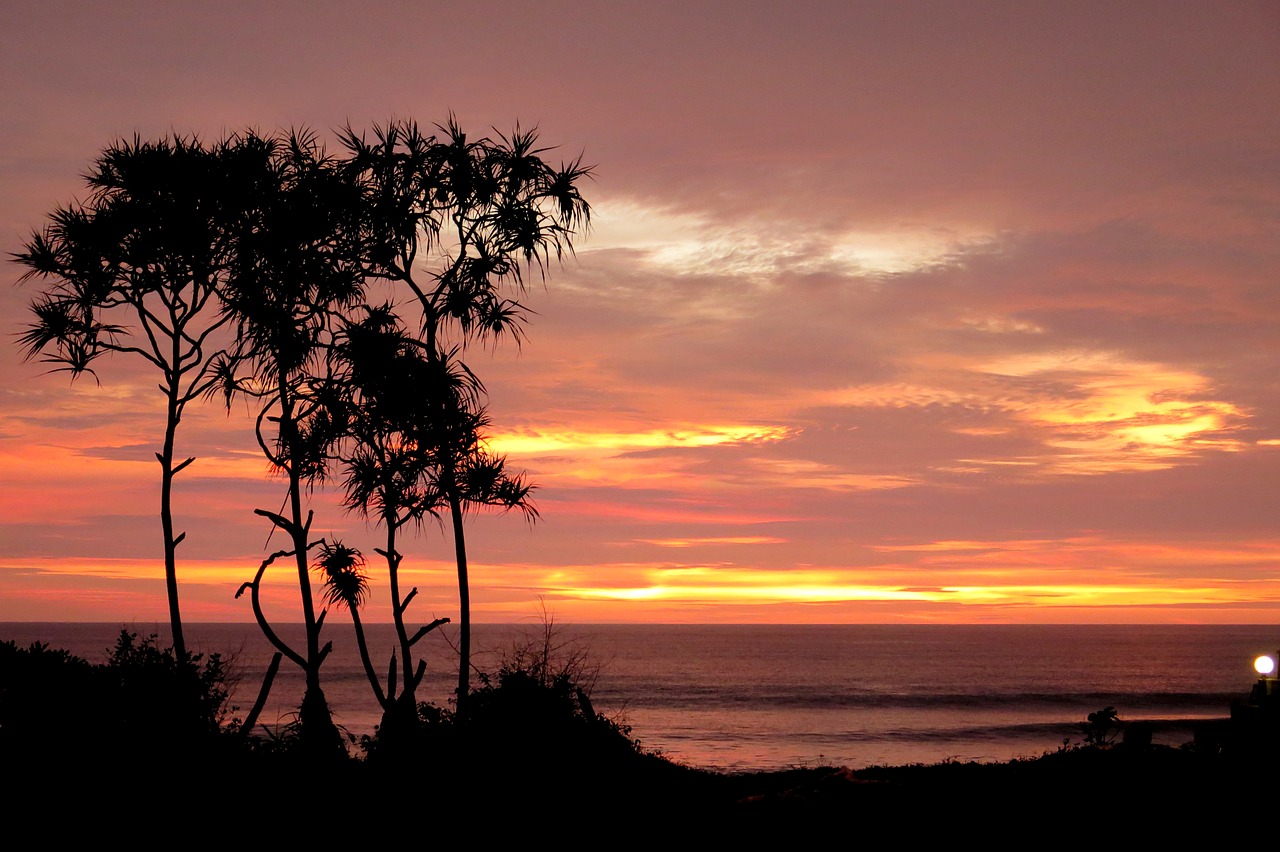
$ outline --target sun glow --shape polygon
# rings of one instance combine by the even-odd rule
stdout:
[[[730,444],[745,444],[783,440],[791,431],[781,426],[720,426],[684,427],[675,429],[640,432],[595,432],[566,429],[541,431],[532,429],[510,430],[495,436],[490,443],[494,450],[503,454],[530,455],[573,453],[612,453],[671,448],[699,448]]]
[[[1019,542],[940,541],[875,548],[906,557],[908,561],[882,562],[856,567],[743,568],[725,563],[613,563],[605,565],[474,564],[472,598],[477,616],[504,620],[519,612],[523,602],[544,597],[568,618],[584,621],[682,620],[812,620],[821,606],[821,621],[879,620],[886,611],[876,607],[898,605],[929,620],[1142,620],[1142,613],[1221,610],[1220,620],[1245,605],[1258,612],[1280,608],[1280,545],[1264,541],[1218,554],[1211,545],[1153,546],[1125,549],[1099,541],[1026,540]],[[7,617],[13,621],[24,613],[78,612],[77,606],[103,606],[105,614],[121,609],[138,617],[163,618],[163,569],[160,560],[100,559],[5,559]],[[232,599],[235,588],[252,577],[261,556],[249,555],[237,560],[184,560],[179,577],[187,607],[204,620],[248,620],[245,601]],[[401,580],[422,589],[420,597],[436,615],[449,615],[456,603],[452,564],[410,553]],[[284,562],[266,574],[263,599],[285,619],[296,617],[297,574]],[[677,550],[730,543],[747,549],[776,542],[762,535],[651,542]],[[391,617],[375,571],[366,619],[372,622]],[[1234,579],[1239,567],[1250,566],[1249,579]]]

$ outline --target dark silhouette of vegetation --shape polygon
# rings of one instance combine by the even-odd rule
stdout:
[[[193,461],[174,461],[174,434],[187,404],[200,395],[246,401],[254,411],[256,442],[285,487],[281,506],[254,509],[286,538],[236,594],[249,593],[255,620],[277,652],[249,718],[255,722],[282,658],[303,669],[306,685],[294,733],[304,749],[316,755],[346,754],[323,693],[320,670],[333,645],[321,637],[327,609],[317,610],[310,573],[320,571],[327,603],[349,611],[372,692],[383,707],[385,737],[420,727],[416,691],[426,671],[413,646],[446,618],[412,629],[404,616],[418,589],[402,590],[400,530],[448,515],[458,577],[460,641],[455,719],[466,721],[471,667],[471,615],[464,516],[479,508],[517,509],[533,520],[532,486],[486,447],[485,387],[462,360],[469,343],[521,336],[526,311],[519,300],[527,274],[563,257],[591,216],[579,186],[592,171],[578,160],[552,167],[532,130],[471,139],[452,118],[431,136],[409,121],[374,128],[372,143],[348,128],[341,136],[346,156],[331,156],[308,131],[269,137],[246,131],[212,146],[181,138],[111,147],[93,168],[91,202],[58,211],[16,258],[54,285],[32,304],[36,319],[23,339],[28,356],[41,356],[77,377],[104,352],[133,352],[161,369],[169,405],[162,463],[162,521],[174,646],[179,659],[186,655],[177,595],[175,553],[185,534],[174,534],[171,507],[173,477]],[[359,619],[365,587],[363,559],[355,548],[313,537],[309,494],[338,475],[344,482],[348,506],[381,526],[397,638],[383,689]],[[297,649],[283,640],[261,607],[262,578],[273,565],[288,560],[296,572],[305,643]],[[373,281],[408,290],[409,323],[395,303],[370,306],[367,289]]]
[[[596,712],[589,697],[599,674],[599,665],[579,643],[562,636],[553,616],[543,608],[541,631],[514,645],[503,654],[495,674],[480,673],[480,685],[467,709],[467,723],[492,755],[519,753],[533,764],[585,770],[591,763],[610,762],[641,753],[639,742],[631,738],[631,728]]]
[[[594,796],[606,790],[670,769],[670,765],[644,752],[628,726],[595,711],[589,696],[599,667],[576,642],[561,638],[552,618],[545,614],[541,632],[505,651],[495,672],[479,672],[477,685],[464,707],[465,716],[427,703],[419,704],[420,726],[414,739],[384,738],[382,729],[361,741],[370,766],[398,768],[407,764],[441,775],[460,779],[458,790],[481,786],[504,800],[521,798],[527,806],[564,796]]]
[[[348,128],[342,138],[350,154],[349,166],[364,189],[367,228],[366,273],[406,286],[420,307],[421,347],[417,353],[439,377],[451,374],[460,348],[472,341],[510,337],[519,341],[526,312],[519,299],[527,269],[545,275],[549,261],[573,250],[573,237],[590,223],[590,208],[579,189],[592,170],[579,159],[553,167],[541,158],[549,150],[537,146],[537,131],[517,128],[510,134],[471,140],[452,117],[435,135],[424,134],[414,121],[402,121],[375,128],[372,141]],[[528,484],[505,473],[504,460],[485,453],[481,433],[486,418],[478,399],[444,393],[431,396],[432,409],[417,436],[422,453],[430,455],[437,496],[450,515],[459,587],[459,671],[456,701],[464,716],[471,665],[471,622],[464,514],[474,506],[519,508],[533,518]],[[420,259],[429,252],[438,260],[431,269],[420,269]],[[450,330],[457,332],[457,341],[447,340]]]
[[[236,143],[226,142],[206,148],[199,140],[175,137],[154,142],[118,142],[104,150],[85,177],[92,192],[88,202],[57,209],[14,259],[29,268],[20,281],[38,277],[53,282],[30,306],[35,318],[21,338],[27,357],[38,357],[75,377],[93,370],[94,362],[105,353],[127,353],[144,359],[162,373],[160,388],[166,397],[166,419],[162,448],[156,455],[162,470],[160,508],[166,581],[173,646],[180,657],[186,653],[178,596],[176,550],[187,534],[174,532],[172,497],[174,478],[195,459],[175,460],[176,433],[187,404],[204,393],[214,379],[208,371],[214,334],[229,319],[211,303],[226,277],[230,250],[229,216],[234,214],[225,190],[237,181],[235,166],[242,152]]]
[[[203,657],[160,648],[155,635],[138,640],[137,634],[122,630],[107,662],[98,665],[39,643],[21,649],[14,642],[0,642],[0,752],[16,762],[51,760],[72,763],[116,760],[131,765],[138,763],[194,763],[227,751],[238,739],[231,736],[239,727],[228,715],[228,669],[219,655]]]
[[[323,577],[325,601],[330,604],[343,606],[348,610],[353,621],[361,660],[374,692],[381,704],[385,704],[385,697],[382,692],[369,654],[367,642],[359,613],[359,608],[367,596],[368,588],[363,556],[360,552],[339,542],[322,542],[314,567]]]
[[[416,690],[425,674],[425,660],[414,664],[413,646],[448,619],[438,618],[410,634],[404,614],[417,593],[416,587],[405,594],[401,591],[399,570],[403,557],[398,548],[399,531],[408,524],[419,528],[427,516],[437,516],[444,498],[439,484],[437,442],[423,437],[439,431],[438,410],[452,410],[475,398],[475,382],[469,373],[421,356],[422,344],[404,332],[390,307],[366,308],[361,321],[349,325],[340,337],[335,353],[346,369],[340,384],[349,396],[348,441],[340,454],[348,507],[381,525],[385,534],[385,545],[374,550],[386,560],[392,616],[398,645],[391,655],[385,693],[371,674],[371,683],[384,712],[381,728],[387,738],[399,730],[410,736],[418,724]]]
[[[708,830],[718,838],[758,840],[760,830],[847,830],[851,818],[880,832],[921,824],[926,837],[935,823],[947,838],[976,814],[991,814],[982,831],[1024,840],[1026,831],[1049,825],[1065,837],[1075,831],[1092,842],[1107,828],[1140,829],[1143,837],[1202,825],[1220,829],[1224,813],[1265,813],[1274,798],[1274,751],[1263,760],[1242,742],[1229,754],[1163,746],[1070,749],[1003,763],[960,762],[862,769],[816,766],[769,772],[720,773],[681,766],[642,751],[626,727],[593,711],[587,694],[594,668],[578,649],[559,640],[549,620],[542,635],[510,650],[493,676],[479,677],[465,726],[449,712],[423,706],[423,736],[408,743],[367,739],[368,759],[329,761],[320,773],[297,725],[248,740],[226,704],[227,668],[219,658],[183,657],[124,630],[105,664],[95,664],[39,643],[26,648],[0,641],[0,751],[6,758],[0,789],[11,812],[26,817],[52,808],[99,829],[97,819],[139,813],[140,787],[159,777],[173,791],[169,800],[200,815],[200,802],[247,788],[286,820],[317,806],[333,808],[327,819],[290,824],[289,833],[312,831],[317,839],[368,838],[369,822],[350,819],[344,796],[355,790],[369,802],[386,840],[420,840],[421,822],[404,818],[432,805],[437,813],[492,820],[492,832],[522,837],[572,821],[576,831],[617,831],[621,824],[637,836]],[[334,568],[331,603],[359,599],[358,558],[331,544]]]
[[[329,374],[329,355],[337,317],[356,306],[363,297],[363,282],[352,241],[358,199],[333,158],[326,155],[313,136],[295,133],[282,140],[264,140],[250,134],[244,140],[259,151],[258,172],[235,227],[231,271],[221,292],[224,310],[236,331],[236,348],[217,362],[221,390],[229,406],[237,395],[258,402],[255,430],[259,445],[273,468],[287,480],[286,494],[281,511],[255,509],[288,537],[290,546],[272,554],[260,567],[255,579],[240,589],[251,588],[255,616],[268,639],[306,674],[306,688],[299,715],[299,730],[318,755],[344,749],[323,694],[319,671],[332,645],[320,645],[324,614],[316,615],[309,577],[309,551],[320,543],[310,539],[313,513],[304,509],[305,494],[326,477],[330,453],[345,427]],[[296,567],[306,644],[301,652],[287,645],[268,624],[258,600],[263,573],[278,558],[292,558]]]
[[[1120,731],[1121,725],[1116,709],[1110,705],[1097,711],[1088,714],[1085,722],[1081,724],[1081,729],[1085,736],[1085,744],[1103,747],[1112,745]]]
[[[383,742],[411,741],[416,735],[418,716],[414,692],[425,672],[425,661],[421,661],[412,679],[406,678],[404,691],[397,697],[396,654],[392,653],[386,691],[382,688],[370,654],[359,610],[367,595],[368,590],[364,558],[360,552],[339,542],[322,542],[314,568],[323,576],[326,603],[344,606],[349,613],[354,625],[361,661],[372,690],[383,711],[379,732]],[[400,629],[401,647],[408,648],[448,619],[438,619],[418,630],[413,637],[406,637]],[[391,566],[394,575],[397,559]],[[405,649],[405,659],[411,659]]]

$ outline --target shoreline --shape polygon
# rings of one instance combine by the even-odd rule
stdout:
[[[1036,628],[1037,642],[986,641],[984,631],[925,630],[870,628],[786,628],[787,641],[755,629],[649,628],[594,631],[566,630],[564,635],[605,663],[590,693],[597,709],[631,728],[644,747],[699,766],[726,772],[767,771],[832,764],[856,768],[956,760],[989,763],[1043,755],[1068,739],[1079,742],[1084,716],[1104,706],[1115,705],[1124,721],[1151,721],[1156,743],[1175,747],[1193,739],[1192,726],[1225,715],[1232,699],[1243,696],[1249,683],[1220,661],[1248,657],[1247,650],[1268,637],[1251,631],[1158,631],[1153,640],[1145,627],[1088,635],[1089,642],[1064,642],[1057,628]],[[371,732],[381,716],[357,659],[341,631],[334,634],[335,652],[323,671],[325,692],[336,721],[358,737]],[[246,646],[228,671],[242,673],[230,701],[243,716],[253,702],[266,661],[255,625],[192,632],[209,649]],[[48,633],[42,625],[8,636],[22,644],[36,636],[94,661],[102,660],[121,626],[105,622],[93,628]],[[260,722],[288,724],[303,695],[302,675],[287,665],[282,668]],[[432,650],[420,698],[445,709],[456,681],[447,647]],[[495,653],[485,668],[498,669],[502,649],[526,635],[524,624],[491,629],[483,641]],[[371,645],[386,642],[370,627]],[[1065,659],[1057,653],[1068,646],[1073,653]],[[799,656],[816,647],[821,655]]]

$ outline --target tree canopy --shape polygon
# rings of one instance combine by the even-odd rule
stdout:
[[[269,554],[236,595],[249,591],[255,617],[268,639],[307,675],[300,724],[321,753],[337,741],[321,687],[320,670],[331,644],[321,642],[327,602],[350,612],[376,698],[416,720],[415,689],[424,672],[412,646],[446,618],[412,630],[404,616],[417,591],[400,589],[400,529],[448,516],[458,574],[460,639],[457,711],[462,717],[469,687],[470,611],[464,516],[475,508],[519,509],[533,519],[532,485],[487,448],[485,386],[464,361],[469,343],[523,336],[527,312],[521,300],[529,273],[544,277],[589,224],[591,210],[580,189],[592,172],[579,158],[552,166],[532,129],[471,138],[453,118],[426,133],[413,121],[394,121],[363,134],[345,127],[337,154],[328,152],[314,133],[299,131],[267,137],[249,130],[211,144],[185,137],[114,143],[105,149],[88,174],[89,201],[57,209],[14,258],[51,284],[31,302],[32,320],[20,341],[28,354],[74,376],[90,373],[105,352],[138,356],[162,372],[168,414],[161,450],[161,516],[174,649],[184,657],[175,552],[186,533],[174,534],[171,503],[173,478],[195,460],[174,461],[176,431],[187,405],[201,396],[251,400],[256,443],[287,485],[282,507],[254,509],[287,537],[286,547]],[[367,596],[366,567],[358,549],[312,537],[311,492],[339,480],[348,506],[382,528],[385,538],[374,550],[385,559],[397,637],[384,692],[374,674],[357,612]],[[263,576],[279,560],[290,560],[296,572],[306,647],[293,648],[270,624],[258,600]],[[323,579],[322,600],[316,601],[309,576],[314,569]]]
[[[249,171],[244,167],[264,151],[254,138],[234,138],[207,147],[197,139],[176,136],[152,142],[116,142],[104,150],[85,177],[91,193],[86,202],[58,208],[13,259],[29,268],[19,281],[38,277],[51,283],[31,304],[33,319],[20,339],[28,358],[37,357],[74,377],[90,373],[101,356],[114,352],[139,357],[159,370],[167,405],[164,435],[157,457],[162,469],[161,516],[167,590],[174,647],[180,657],[186,654],[178,599],[176,549],[186,534],[174,534],[172,495],[174,477],[194,460],[175,462],[176,433],[187,404],[206,392],[215,380],[210,371],[218,331],[229,319],[217,303],[230,281],[234,237],[242,212],[234,190],[242,189]]]

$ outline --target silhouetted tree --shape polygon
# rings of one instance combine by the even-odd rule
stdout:
[[[363,283],[352,221],[360,199],[312,135],[294,133],[282,140],[263,140],[249,134],[261,151],[260,168],[253,181],[246,184],[242,217],[235,226],[232,270],[221,290],[224,308],[237,333],[237,348],[218,361],[217,369],[228,405],[236,394],[259,401],[255,430],[260,449],[288,483],[282,511],[255,510],[288,536],[291,545],[264,560],[254,580],[240,589],[252,588],[255,615],[265,634],[278,650],[305,671],[306,689],[299,715],[300,727],[309,744],[322,751],[339,742],[321,687],[319,670],[332,645],[319,644],[324,615],[316,616],[308,570],[308,552],[319,543],[309,540],[313,513],[304,510],[304,493],[325,478],[332,446],[345,432],[343,401],[329,375],[332,338],[337,317],[363,300]],[[302,653],[285,644],[266,621],[258,601],[261,577],[276,558],[294,558],[307,645]]]
[[[228,320],[210,304],[226,275],[230,249],[228,225],[235,208],[225,191],[237,182],[236,167],[243,153],[235,141],[226,141],[207,148],[197,140],[175,137],[154,142],[118,142],[105,149],[85,178],[92,191],[88,202],[59,208],[14,258],[29,268],[20,281],[39,276],[53,282],[31,305],[35,318],[21,338],[28,357],[39,356],[75,377],[92,370],[93,362],[106,352],[128,353],[144,359],[162,373],[160,388],[166,399],[166,418],[162,449],[155,454],[162,470],[160,507],[166,583],[174,652],[179,659],[187,655],[180,614],[175,554],[186,533],[175,534],[172,509],[173,479],[195,459],[175,462],[175,436],[187,404],[203,393],[213,380],[208,369],[215,332]]]
[[[592,171],[578,159],[555,168],[542,159],[536,131],[516,128],[511,135],[471,140],[451,116],[438,136],[423,134],[415,122],[406,121],[375,128],[373,142],[347,128],[342,138],[351,155],[348,165],[365,189],[366,273],[405,285],[420,309],[422,357],[444,370],[460,346],[477,339],[520,336],[525,310],[519,299],[526,270],[535,268],[545,276],[549,261],[571,250],[576,231],[589,225],[590,209],[578,186]],[[428,422],[436,425],[421,438],[441,442],[432,449],[439,493],[450,514],[459,579],[460,655],[457,697],[459,712],[465,707],[470,672],[470,606],[463,516],[468,504],[527,506],[528,486],[503,474],[501,461],[486,454],[478,435],[486,420],[478,403],[463,408],[438,397]],[[429,252],[434,262],[430,269],[418,269],[419,258]],[[445,341],[450,329],[459,333],[455,343]]]
[[[537,519],[537,512],[529,498],[533,488],[522,475],[510,476],[505,471],[505,457],[491,454],[484,445],[484,430],[488,425],[487,415],[460,407],[451,411],[442,408],[435,419],[424,424],[430,442],[435,446],[436,464],[434,469],[435,485],[448,508],[452,528],[459,587],[459,675],[457,691],[457,711],[465,718],[471,659],[471,623],[468,569],[464,521],[467,512],[480,507],[521,510],[529,520]]]
[[[350,425],[355,441],[343,458],[348,505],[382,524],[387,536],[385,547],[377,550],[387,561],[403,679],[399,702],[400,727],[416,719],[415,690],[425,672],[421,659],[414,669],[411,647],[427,633],[445,621],[439,618],[410,636],[402,615],[417,591],[400,596],[398,530],[409,523],[420,526],[424,518],[448,512],[454,523],[454,536],[460,580],[462,661],[469,660],[470,612],[467,595],[465,538],[461,526],[466,508],[479,505],[521,509],[531,518],[537,515],[529,499],[531,488],[522,478],[507,475],[504,460],[485,451],[482,432],[486,422],[481,405],[482,386],[450,353],[431,358],[425,344],[403,332],[389,308],[368,309],[364,321],[347,328],[337,349],[346,367],[342,382],[352,393]],[[388,696],[395,697],[394,675],[388,685]]]
[[[307,685],[299,721],[314,741],[332,741],[333,728],[318,676],[329,647],[320,645],[324,611],[317,615],[309,580],[312,520],[304,495],[326,478],[335,453],[344,458],[349,504],[383,524],[401,671],[381,698],[411,707],[423,670],[411,647],[443,619],[410,633],[403,616],[417,589],[400,594],[398,530],[449,513],[458,571],[461,632],[458,708],[465,707],[470,667],[470,606],[464,516],[476,507],[518,508],[535,518],[528,484],[485,448],[484,387],[459,358],[471,341],[520,336],[525,311],[518,299],[529,269],[545,275],[550,260],[572,250],[572,238],[591,213],[577,186],[591,171],[578,160],[554,168],[543,161],[533,130],[470,140],[453,119],[427,136],[410,121],[375,128],[373,144],[346,130],[347,159],[329,157],[309,133],[269,139],[249,131],[210,147],[183,138],[117,144],[104,151],[88,178],[93,194],[87,203],[59,209],[15,258],[54,284],[32,304],[35,319],[21,339],[29,357],[39,356],[78,377],[104,352],[133,352],[161,370],[168,404],[164,445],[156,455],[162,467],[161,517],[174,648],[186,656],[177,592],[176,549],[186,535],[173,531],[173,478],[193,460],[175,461],[175,434],[188,402],[205,392],[257,400],[255,432],[260,448],[287,485],[280,510],[255,509],[289,537],[288,545],[265,558],[250,583],[255,617],[277,651],[305,670]],[[306,647],[294,650],[271,628],[260,605],[261,579],[272,564],[287,557],[296,563]],[[369,278],[382,278],[409,288],[420,332],[407,335],[391,306],[359,313]],[[357,621],[359,602],[331,584],[326,591],[345,603]],[[320,563],[331,564],[344,553],[327,544]]]
[[[399,574],[402,556],[398,549],[399,530],[408,524],[418,528],[428,515],[436,516],[443,500],[432,479],[433,459],[431,448],[421,444],[413,434],[424,420],[434,415],[433,398],[442,394],[465,396],[474,392],[473,378],[463,372],[432,371],[433,362],[421,356],[422,343],[405,334],[389,305],[376,308],[366,307],[361,321],[350,324],[340,336],[335,351],[344,368],[341,384],[350,395],[347,448],[341,453],[347,505],[382,526],[385,534],[385,547],[375,549],[386,560],[392,609],[398,649],[392,653],[385,697],[375,688],[385,711],[379,735],[387,738],[418,724],[416,690],[425,673],[425,660],[419,659],[415,667],[412,649],[417,642],[449,619],[436,619],[410,635],[404,615],[417,592],[416,587],[402,595]],[[403,683],[397,684],[397,667]]]
[[[325,541],[320,543],[319,554],[313,567],[322,575],[324,586],[324,600],[331,605],[341,605],[347,609],[352,619],[362,663],[373,691],[383,709],[387,706],[386,696],[381,689],[369,652],[367,642],[359,612],[368,592],[367,578],[364,569],[365,561],[359,550],[349,547],[338,541],[332,543]]]

